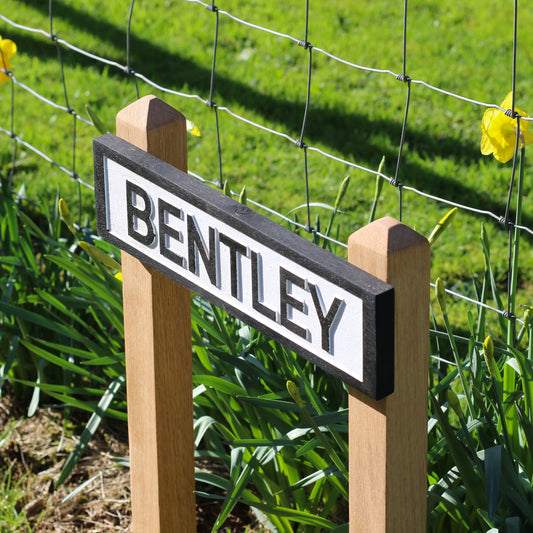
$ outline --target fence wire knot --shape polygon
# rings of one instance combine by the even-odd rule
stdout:
[[[204,7],[210,11],[214,12],[218,11],[218,7],[213,3],[209,4],[208,4]]]
[[[299,148],[307,148],[307,146],[302,139],[298,139],[295,143],[295,145]]]
[[[502,226],[513,227],[514,225],[514,223],[506,216],[500,216],[498,220],[498,221]]]
[[[52,33],[50,33],[48,37],[49,37],[49,39],[53,42],[57,42],[58,40],[58,39],[57,35],[56,35]]]
[[[512,109],[508,109],[505,111],[505,115],[513,119],[515,119],[519,117],[520,115],[518,112]]]
[[[396,78],[398,81],[409,82],[411,81],[411,79],[408,75],[401,73],[396,76]]]
[[[517,319],[516,315],[515,315],[507,310],[503,310],[505,311],[502,311],[502,316],[507,319],[513,321],[514,321]]]
[[[304,49],[308,49],[313,47],[312,46],[310,42],[305,40],[299,40],[298,42],[298,46],[303,47]]]

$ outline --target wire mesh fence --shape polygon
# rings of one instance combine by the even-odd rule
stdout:
[[[508,108],[410,76],[409,38],[411,17],[418,7],[411,8],[405,0],[402,11],[394,11],[397,41],[390,44],[400,50],[396,69],[358,63],[352,59],[355,54],[339,45],[341,38],[338,27],[333,40],[312,29],[315,22],[310,1],[298,3],[286,18],[291,31],[268,26],[254,10],[236,2],[205,3],[198,0],[182,0],[171,14],[178,15],[186,10],[203,26],[202,36],[190,31],[191,46],[205,49],[205,64],[193,67],[183,59],[175,65],[176,69],[190,68],[188,73],[175,75],[180,81],[173,83],[172,55],[164,56],[159,45],[143,40],[143,24],[150,24],[150,19],[137,20],[135,1],[120,2],[123,17],[120,29],[103,19],[101,31],[123,40],[113,42],[114,54],[109,56],[77,45],[75,32],[62,37],[65,20],[78,17],[82,26],[89,15],[66,7],[62,2],[50,0],[47,6],[41,6],[33,21],[18,19],[0,7],[0,33],[4,38],[21,37],[34,48],[28,52],[20,45],[20,54],[34,54],[34,74],[15,69],[0,69],[10,78],[2,89],[3,113],[0,119],[0,131],[11,153],[10,176],[16,175],[21,149],[29,150],[74,180],[80,187],[91,189],[90,146],[85,141],[96,133],[86,115],[79,91],[90,91],[100,76],[113,76],[123,92],[122,100],[124,104],[147,91],[158,91],[193,117],[209,111],[211,124],[204,126],[212,132],[209,149],[214,162],[207,175],[194,168],[198,158],[193,154],[190,174],[214,186],[223,187],[227,177],[239,174],[238,168],[243,166],[226,147],[235,140],[225,138],[225,126],[229,121],[239,123],[242,131],[242,159],[251,153],[246,147],[248,131],[258,131],[260,142],[279,145],[280,158],[302,176],[302,188],[295,194],[304,214],[303,221],[250,194],[247,201],[282,222],[336,247],[345,247],[344,241],[323,230],[312,217],[312,207],[323,202],[319,187],[309,185],[314,166],[321,169],[320,159],[332,161],[341,175],[356,171],[358,178],[372,184],[378,176],[394,188],[397,206],[393,215],[401,220],[412,210],[413,198],[439,205],[443,208],[455,207],[481,221],[499,226],[508,232],[507,245],[498,253],[512,260],[512,241],[517,230],[531,237],[533,230],[529,217],[517,219],[511,207],[516,187],[521,140],[531,121],[514,103],[520,73],[517,68],[519,16],[517,1],[509,21],[510,62],[508,66],[512,98]],[[441,103],[453,101],[454,109],[466,109],[470,117],[472,110],[497,109],[516,119],[516,140],[508,173],[508,197],[484,206],[471,197],[459,202],[456,195],[436,194],[440,189],[435,183],[412,183],[407,155],[419,149],[407,138],[412,124],[420,121],[415,107],[423,98]],[[403,95],[400,125],[393,130],[395,161],[390,173],[371,167],[365,157],[358,158],[358,153],[321,142],[316,133],[318,128],[335,128],[338,113],[326,113],[321,102],[315,105],[323,81],[315,82],[315,73],[332,67],[342,68],[342,76],[335,82],[340,93],[361,82],[361,76],[368,76],[387,87],[383,94]],[[23,102],[27,97],[36,99],[52,113],[52,123],[46,129],[50,137],[54,136],[55,121],[62,120],[70,134],[70,154],[63,150],[60,155],[39,145],[39,136],[31,134],[35,117],[26,116]],[[288,95],[285,101],[253,86],[253,69],[272,68],[273,58],[287,70],[282,93]],[[487,305],[471,295],[448,289],[449,295],[489,309],[508,320],[523,322],[508,305]],[[254,54],[251,79],[245,82],[227,77],[231,65],[247,61]],[[69,76],[76,67],[93,71],[83,88],[71,86]],[[180,16],[169,16],[170,36],[185,31]],[[253,46],[231,46],[231,39],[235,32],[243,35],[243,42],[253,42]],[[285,112],[296,109],[300,121],[282,119]],[[154,64],[135,55],[143,45]],[[47,90],[46,78],[52,76],[60,90]],[[368,110],[366,121],[353,126],[363,128],[372,122],[372,111]],[[321,110],[320,124],[312,123],[318,106]],[[233,90],[246,92],[240,99],[229,93]],[[293,84],[292,71],[298,71],[298,85]],[[339,9],[336,23],[339,28],[343,25]],[[39,61],[39,51],[43,52],[45,60]],[[269,114],[278,118],[269,121]],[[331,123],[322,123],[325,116]],[[444,109],[435,112],[444,115]],[[188,76],[189,82],[181,83]]]

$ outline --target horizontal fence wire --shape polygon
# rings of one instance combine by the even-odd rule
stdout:
[[[220,171],[217,179],[206,179],[193,172],[188,173],[203,182],[220,187],[222,183],[222,159],[218,126],[218,111],[223,113],[249,126],[278,137],[305,151],[305,171],[307,175],[307,152],[313,152],[344,165],[381,178],[399,189],[401,214],[402,191],[407,191],[432,201],[491,219],[510,228],[515,228],[533,235],[533,228],[509,221],[508,209],[504,215],[456,202],[399,182],[398,178],[405,128],[407,121],[410,89],[411,85],[420,85],[433,92],[467,103],[508,113],[510,111],[495,104],[481,101],[430,84],[422,79],[410,79],[406,73],[406,55],[407,1],[404,12],[404,42],[403,71],[399,73],[389,69],[381,69],[353,63],[307,41],[308,1],[305,24],[305,40],[251,22],[235,14],[199,0],[181,0],[185,3],[195,4],[216,13],[217,23],[211,72],[211,89],[208,99],[197,94],[178,91],[155,81],[131,68],[129,44],[131,19],[133,14],[134,0],[130,5],[126,64],[99,55],[79,47],[54,34],[52,5],[50,1],[50,29],[36,28],[16,22],[0,13],[0,20],[18,30],[39,35],[57,44],[59,61],[63,72],[61,49],[70,50],[93,61],[119,70],[129,79],[134,78],[138,97],[138,81],[164,93],[199,102],[214,109],[217,123],[217,135]],[[395,175],[391,176],[335,155],[305,142],[305,124],[309,103],[313,52],[353,69],[393,77],[406,84],[408,91],[402,136]],[[254,30],[285,39],[308,50],[307,102],[300,136],[296,138],[286,133],[266,126],[238,113],[224,105],[216,105],[213,100],[216,65],[216,48],[218,36],[218,16],[226,17],[237,23]],[[66,85],[63,78],[65,103],[54,102],[19,80],[9,71],[0,68],[0,70],[9,76],[13,85],[25,91],[44,103],[73,117],[73,162],[71,170],[23,139],[23,134],[17,134],[12,116],[11,128],[0,127],[0,132],[12,138],[16,145],[24,146],[86,187],[92,188],[88,181],[81,178],[76,172],[75,139],[77,121],[91,126],[93,124],[69,106]],[[247,202],[294,227],[306,231],[313,231],[314,235],[344,249],[347,245],[311,227],[309,217],[305,225],[253,199],[248,198]],[[448,294],[509,318],[509,310],[498,309],[446,288]],[[514,63],[513,68],[513,95],[516,75]],[[533,121],[530,117],[520,116],[520,121]],[[308,195],[306,201],[309,208],[310,200]],[[510,317],[518,322],[524,323],[515,317]],[[233,197],[239,194],[232,191]],[[514,56],[516,59],[516,41]]]
[[[76,174],[70,169],[61,164],[56,161],[51,157],[20,137],[8,130],[0,126],[0,132],[6,134],[11,138],[19,145],[23,146],[31,151],[69,176],[74,179],[80,182],[80,184],[94,191],[94,186],[84,181]]]
[[[501,220],[502,216],[487,210],[481,210],[465,204],[456,203],[445,198],[429,194],[417,188],[405,185],[401,185],[404,189],[426,198],[473,213],[485,215],[497,221]],[[242,116],[225,106],[217,106],[217,109],[248,125],[283,138],[297,146],[299,139],[268,127]],[[420,84],[431,90],[462,101],[488,108],[498,109],[504,112],[507,110],[496,104],[484,102],[454,93],[432,85],[424,81],[412,79],[411,84]],[[168,94],[190,99],[195,99],[208,106],[209,100],[196,94],[185,93],[159,84],[139,72],[131,72],[132,75],[154,88]],[[128,66],[86,51],[58,37],[57,42],[66,48],[83,55],[98,62],[114,67],[128,74]],[[334,155],[316,147],[308,146],[308,150],[313,151],[345,165],[374,175],[378,175],[390,183],[394,182],[392,177]],[[317,47],[313,47],[315,51],[321,53],[334,60],[354,68],[369,72],[389,74],[398,79],[401,74],[385,69],[377,69],[356,64],[340,58]],[[219,10],[220,14],[225,15],[236,21],[258,30],[291,40],[298,44],[299,39],[245,21],[223,10]],[[17,24],[0,13],[0,19],[18,29],[40,34],[50,39],[50,34],[44,30]],[[53,102],[19,82],[15,83],[53,107],[67,111],[66,107]],[[184,2],[200,4],[205,8],[210,5],[198,0],[183,0]],[[519,228],[533,235],[533,229],[519,224]],[[521,117],[521,120],[533,121],[533,117]],[[89,124],[90,122],[77,115],[79,119]]]

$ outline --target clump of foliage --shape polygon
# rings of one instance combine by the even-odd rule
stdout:
[[[15,391],[21,394],[31,391],[28,415],[32,415],[42,401],[43,393],[62,405],[83,409],[93,414],[83,441],[85,445],[98,426],[104,414],[126,421],[126,406],[125,391],[120,387],[124,382],[124,359],[121,290],[121,282],[101,263],[93,261],[80,245],[77,236],[93,242],[93,246],[108,254],[117,253],[107,243],[95,239],[87,229],[72,227],[79,235],[70,234],[60,220],[58,202],[51,208],[27,202],[21,193],[14,194],[3,180],[0,197],[0,291],[0,344],[2,356],[0,371],[0,387],[4,380],[9,380]]]
[[[214,306],[194,296],[192,303],[194,410],[196,456],[222,465],[222,473],[195,472],[201,496],[222,499],[224,503],[214,529],[219,528],[238,501],[251,507],[267,530],[291,533],[298,531],[347,531],[348,482],[347,465],[347,391],[343,384]],[[104,417],[126,421],[125,379],[119,254],[116,249],[73,222],[63,202],[49,208],[28,203],[4,183],[1,190],[0,301],[1,380],[31,392],[30,415],[46,397],[63,406],[87,410],[91,416],[57,483],[67,478]],[[428,485],[428,531],[528,531],[533,523],[532,505],[533,380],[531,310],[527,309],[517,329],[501,314],[495,324],[484,304],[490,302],[503,310],[503,302],[492,270],[488,237],[483,230],[481,243],[485,259],[483,277],[474,285],[479,302],[476,315],[468,313],[469,335],[455,333],[450,324],[445,292],[440,280],[436,283],[439,313],[433,313],[432,354],[437,356],[430,365]],[[449,215],[439,223],[432,244],[453,218]],[[453,358],[453,364],[440,360]]]
[[[517,304],[520,239],[520,228],[516,227],[509,232],[511,253],[507,286],[504,295],[496,281],[492,264],[489,238],[483,225],[480,240],[484,262],[483,273],[474,284],[477,317],[469,310],[467,336],[457,336],[450,322],[446,294],[441,279],[436,281],[436,299],[444,327],[440,331],[434,314],[435,328],[432,333],[432,347],[437,357],[430,370],[430,389],[429,456],[428,527],[432,531],[502,531],[509,532],[530,531],[533,525],[533,354],[532,307],[524,306],[522,316],[518,316]],[[524,177],[525,146],[522,146],[516,197],[516,221],[520,223]],[[453,364],[441,363],[446,354],[453,359]],[[488,311],[493,305],[500,312]]]

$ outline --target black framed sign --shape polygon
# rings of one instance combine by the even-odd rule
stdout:
[[[394,295],[392,287],[358,268],[170,165],[111,134],[94,139],[95,191],[98,233],[105,239],[237,317],[371,397],[379,399],[391,393],[394,387]]]

